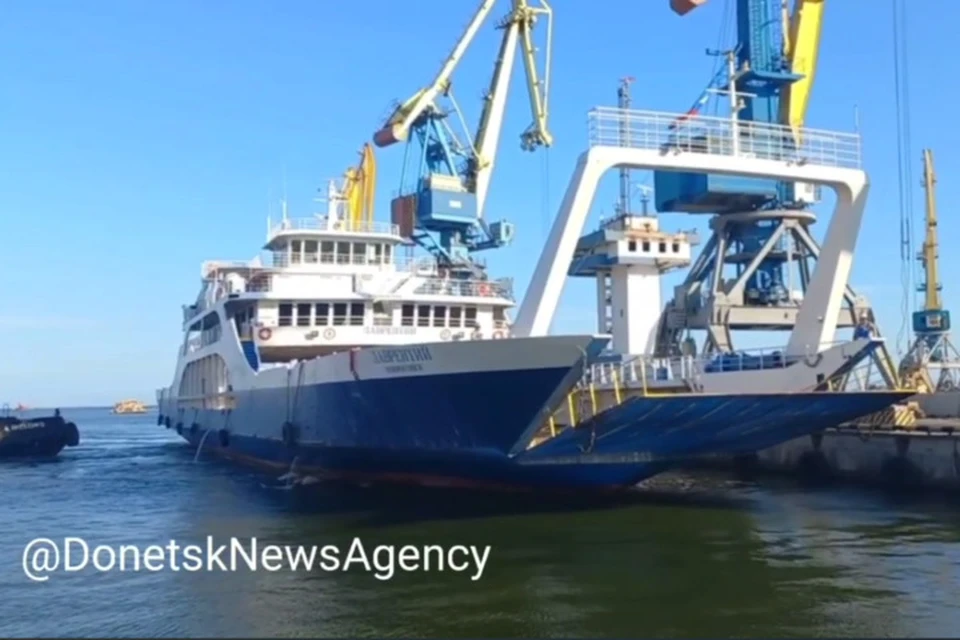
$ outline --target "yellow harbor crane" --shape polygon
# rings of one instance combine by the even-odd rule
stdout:
[[[901,363],[901,377],[911,381],[912,386],[932,391],[946,391],[960,388],[960,354],[950,339],[950,315],[948,310],[943,309],[941,297],[942,286],[939,275],[938,255],[939,243],[935,191],[936,179],[933,152],[926,148],[923,152],[925,201],[925,237],[922,249],[917,256],[923,267],[924,281],[918,288],[924,295],[924,307],[912,315],[912,326],[915,337],[913,344]]]

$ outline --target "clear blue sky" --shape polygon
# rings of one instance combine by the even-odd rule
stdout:
[[[310,215],[316,188],[351,165],[395,98],[406,98],[434,74],[478,2],[439,0],[345,2],[222,0],[22,0],[5,5],[0,34],[0,129],[3,133],[0,155],[0,237],[4,239],[0,348],[0,400],[42,406],[110,403],[128,395],[152,401],[155,388],[169,384],[179,341],[180,305],[195,298],[203,259],[249,259],[260,249],[270,198],[278,200],[285,172],[291,215]],[[516,76],[487,213],[518,223],[516,245],[487,256],[498,275],[513,275],[522,294],[577,156],[586,143],[585,113],[592,105],[614,104],[618,78],[633,75],[635,107],[686,111],[708,80],[712,64],[703,49],[716,46],[725,0],[716,0],[682,20],[669,10],[667,0],[556,1],[551,125],[557,142],[548,153],[521,153],[517,137],[530,121],[520,78]],[[810,127],[852,129],[858,104],[872,189],[852,284],[871,297],[886,335],[895,337],[900,325],[898,209],[890,2],[829,2],[819,73],[808,120]],[[952,205],[958,201],[960,129],[940,120],[953,111],[955,89],[943,73],[950,68],[960,3],[910,3],[909,37],[914,177],[920,181],[920,149],[932,145],[936,153],[942,238],[959,237]],[[496,56],[497,32],[488,24],[456,76],[457,97],[472,119]],[[579,281],[567,287],[555,331],[593,330],[592,285]],[[379,217],[386,217],[388,199],[399,183],[401,148],[380,151]],[[616,178],[610,175],[594,208],[611,212]],[[957,273],[960,256],[946,248],[941,257],[944,275]],[[960,285],[948,280],[944,291],[947,304],[960,302]],[[666,215],[664,226],[688,229],[694,221]],[[920,182],[914,187],[916,215],[922,214]]]

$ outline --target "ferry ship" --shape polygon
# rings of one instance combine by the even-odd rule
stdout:
[[[207,262],[202,265],[202,286],[195,303],[183,307],[183,337],[171,386],[158,391],[159,423],[173,429],[194,446],[236,460],[287,471],[294,468],[306,475],[401,477],[424,483],[514,482],[509,453],[529,441],[577,380],[608,339],[589,335],[512,338],[508,313],[514,302],[510,279],[489,279],[485,267],[475,260],[467,271],[448,268],[433,256],[415,256],[397,225],[353,216],[343,188],[331,183],[326,214],[299,220],[284,217],[269,227],[263,255],[247,262]]]
[[[611,365],[604,364],[608,335],[518,336],[508,316],[514,302],[509,280],[490,280],[482,268],[469,274],[449,272],[435,258],[408,255],[397,225],[353,219],[333,186],[328,213],[303,220],[282,219],[269,227],[263,257],[244,262],[204,262],[201,290],[195,302],[182,308],[184,333],[171,386],[158,391],[158,423],[174,430],[196,449],[300,479],[307,477],[496,489],[622,489],[696,457],[723,451],[746,451],[876,410],[905,395],[806,393],[778,384],[759,394],[733,391],[741,383],[760,388],[751,375],[773,380],[796,370],[783,364],[762,370],[713,373],[691,362],[702,392],[685,396],[676,394],[695,374],[658,380],[653,362],[620,374],[617,398],[587,417],[569,404],[587,380],[600,396],[615,394],[598,376]],[[867,344],[824,354],[820,366],[797,365],[811,374],[835,370],[872,348]],[[650,369],[650,380],[640,385],[640,369]],[[671,397],[647,397],[662,387]]]

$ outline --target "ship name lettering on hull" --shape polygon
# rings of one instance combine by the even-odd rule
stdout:
[[[369,326],[364,328],[364,333],[378,335],[415,335],[417,331],[415,327],[391,327],[387,326],[377,327],[371,327]]]
[[[422,362],[428,362],[433,360],[432,355],[429,348],[425,346],[415,346],[411,347],[407,347],[383,349],[379,349],[373,352],[373,358],[375,363],[388,365],[401,364],[410,364]]]

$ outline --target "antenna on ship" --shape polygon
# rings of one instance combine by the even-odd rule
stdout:
[[[649,208],[650,196],[653,190],[651,186],[640,184],[634,186],[641,192],[641,215],[645,217],[649,217]]]
[[[282,209],[282,220],[286,223],[288,219],[287,210],[287,186],[286,169],[284,164],[282,171],[283,179],[283,188]]]
[[[631,106],[630,85],[636,80],[629,76],[621,79],[618,91],[618,106],[621,111],[620,130],[621,146],[630,147],[629,115],[627,111]],[[618,216],[626,215],[630,209],[630,170],[623,166],[619,171],[619,201],[616,208]]]
[[[267,237],[269,241],[269,239],[273,230],[272,218],[274,213],[273,207],[275,203],[273,200],[273,189],[272,185],[268,185],[268,197],[267,206],[268,210],[267,223]]]

